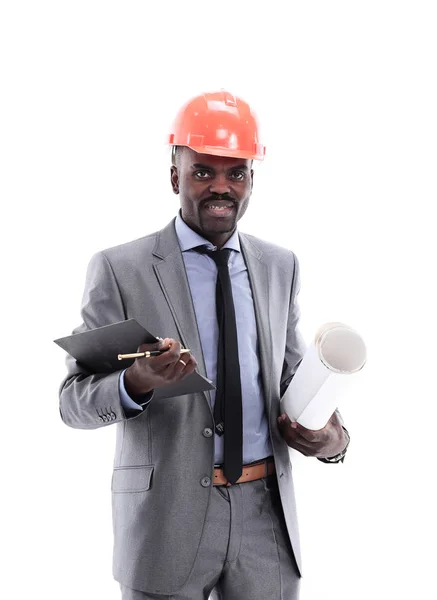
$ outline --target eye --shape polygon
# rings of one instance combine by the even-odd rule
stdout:
[[[211,174],[207,171],[203,170],[198,170],[193,173],[193,175],[197,178],[201,180],[203,180],[207,179],[210,175]]]
[[[231,176],[238,181],[242,181],[245,179],[246,175],[247,174],[243,171],[235,171],[233,172],[232,172]]]

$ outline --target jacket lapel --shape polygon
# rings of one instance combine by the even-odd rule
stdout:
[[[159,232],[153,254],[159,261],[153,266],[158,282],[161,287],[175,321],[180,340],[184,347],[190,348],[198,363],[198,372],[207,378],[206,370],[196,318],[189,285],[181,250],[178,242],[174,225],[175,218],[166,227]],[[204,393],[209,403],[210,397],[208,391]]]
[[[269,308],[269,278],[268,265],[261,260],[263,253],[247,235],[240,233],[239,236],[241,249],[247,266],[254,304],[254,308],[257,326],[260,365],[265,395],[266,407],[270,411],[271,397],[271,378],[273,355],[272,350],[273,346],[271,336]]]

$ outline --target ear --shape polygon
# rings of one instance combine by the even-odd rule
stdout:
[[[171,183],[173,191],[175,194],[179,194],[179,178],[178,171],[176,166],[171,166]]]

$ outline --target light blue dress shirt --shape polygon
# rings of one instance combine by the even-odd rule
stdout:
[[[257,348],[257,332],[252,293],[247,270],[241,250],[237,230],[222,248],[232,248],[229,263],[229,268],[236,316],[243,408],[243,463],[247,464],[264,458],[273,454],[269,434],[268,423],[265,410]],[[175,223],[176,233],[182,253],[194,306],[206,369],[207,377],[216,383],[217,369],[218,326],[216,314],[216,293],[217,265],[207,254],[200,254],[192,249],[200,245],[205,245],[212,250],[218,250],[211,243],[195,232],[182,220],[179,211]],[[123,408],[142,410],[140,406],[130,398],[124,388],[124,370],[120,382],[120,395]],[[215,434],[215,464],[223,464],[224,437]],[[210,392],[212,410],[215,402],[215,390]],[[143,406],[154,399],[152,395]]]

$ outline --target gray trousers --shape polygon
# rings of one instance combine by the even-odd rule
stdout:
[[[266,478],[229,487],[215,485],[211,492],[211,500],[197,558],[192,572],[187,582],[176,594],[169,596],[146,593],[121,586],[123,600],[206,600],[210,597],[215,600],[299,600],[300,578],[286,530],[276,477],[272,475]]]

